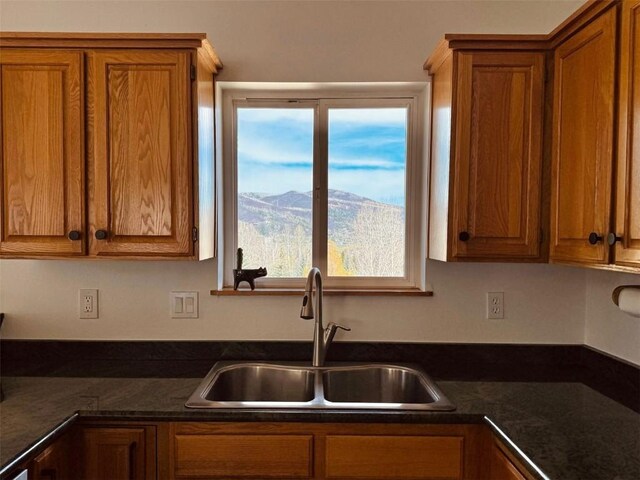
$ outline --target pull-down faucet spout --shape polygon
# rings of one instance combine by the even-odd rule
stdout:
[[[324,366],[325,359],[327,351],[331,343],[338,328],[348,331],[351,329],[336,324],[332,322],[325,329],[323,325],[322,314],[323,297],[322,278],[321,272],[317,267],[313,267],[308,274],[301,310],[300,317],[304,319],[315,319],[312,366],[317,367]],[[313,287],[315,283],[315,296],[313,293]]]

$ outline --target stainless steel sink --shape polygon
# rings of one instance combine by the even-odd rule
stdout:
[[[219,370],[216,376],[204,398],[211,401],[226,402],[308,402],[314,399],[314,386],[315,374],[314,370],[287,366],[260,364],[247,364],[245,365],[232,365]]]
[[[372,364],[336,364],[319,367],[313,367],[300,363],[234,362],[217,362],[185,404],[188,408],[252,408],[275,409],[281,408],[310,409],[385,409],[408,410],[454,410],[455,406],[447,399],[432,380],[419,367],[404,365]]]
[[[358,367],[346,367],[329,369],[323,373],[324,396],[328,402],[339,402],[417,404],[431,404],[437,401],[437,395],[429,386],[429,382],[425,382],[421,373],[414,369],[396,366],[365,365]]]

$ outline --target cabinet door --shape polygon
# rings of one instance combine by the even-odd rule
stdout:
[[[254,434],[222,435],[176,435],[174,439],[175,445],[175,476],[181,478],[248,478],[307,479],[313,477],[313,435],[258,435]]]
[[[501,450],[496,444],[494,439],[491,449],[490,470],[490,478],[493,480],[526,480],[526,477],[521,472]]]
[[[621,62],[620,75],[619,132],[617,178],[616,235],[622,239],[616,243],[615,256],[615,263],[619,265],[640,267],[640,0],[629,0],[622,3]]]
[[[540,226],[543,110],[544,100],[544,53],[459,53],[458,59],[454,178],[453,183],[453,202],[450,238],[453,257],[534,259],[540,256]]]
[[[70,460],[70,444],[68,436],[64,436],[48,447],[32,461],[29,467],[29,478],[32,480],[58,480],[74,478],[76,477],[71,475]]]
[[[84,141],[82,53],[66,51],[38,51],[3,49],[0,55],[0,88],[1,100],[0,125],[2,147],[0,151],[0,195],[2,199],[0,211],[0,255],[80,255],[84,253],[84,164],[83,151]],[[72,241],[68,235],[73,231],[78,232],[78,238]]]
[[[140,427],[106,428],[87,427],[82,429],[81,436],[83,451],[83,478],[95,480],[139,480],[155,478],[156,472],[153,439],[150,428]]]
[[[347,435],[327,435],[326,440],[326,478],[331,479],[422,479],[463,479],[463,471],[464,437],[447,436]]]
[[[192,254],[193,200],[192,188],[191,119],[190,55],[184,52],[152,51],[96,51],[89,54],[89,104],[90,168],[90,253],[94,255],[131,256],[187,256]]]
[[[610,229],[610,219],[613,149],[616,56],[616,9],[612,8],[560,45],[555,52],[554,107],[553,130],[551,224],[550,256],[552,260],[600,264],[608,263],[609,248],[605,238]],[[592,244],[588,239],[593,232],[595,240]]]

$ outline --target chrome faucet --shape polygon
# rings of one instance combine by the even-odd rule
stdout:
[[[317,367],[324,366],[325,356],[338,328],[348,331],[352,329],[330,322],[325,330],[322,319],[323,292],[321,271],[316,267],[313,267],[308,274],[302,305],[300,316],[303,319],[315,319],[312,366]],[[313,294],[313,286],[315,282],[316,290],[315,297]],[[315,298],[315,316],[313,303]]]

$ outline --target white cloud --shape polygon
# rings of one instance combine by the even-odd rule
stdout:
[[[238,158],[240,162],[246,157],[252,161],[264,164],[306,164],[311,165],[313,160],[313,152],[295,148],[295,145],[275,145],[268,140],[259,137],[255,137],[250,139],[244,138],[242,142],[239,142],[238,149]]]
[[[406,140],[403,138],[391,136],[377,136],[375,137],[365,137],[367,138],[360,137],[340,139],[338,146],[340,148],[365,148],[372,149],[386,147],[393,145],[406,144]]]
[[[288,164],[297,166],[302,164],[311,167],[313,160],[312,153],[301,150],[292,150],[288,144],[285,148],[279,148],[267,141],[257,139],[249,142],[247,141],[241,143],[238,147],[238,158],[241,165],[243,160],[249,160],[256,163],[267,165],[282,165],[284,168]],[[348,167],[361,168],[379,168],[390,169],[401,168],[401,165],[389,158],[373,156],[347,155],[332,155],[330,158],[330,164],[344,168]]]
[[[329,167],[336,166],[345,168],[346,167],[366,168],[368,167],[373,169],[378,168],[392,169],[402,168],[402,166],[388,158],[380,157],[374,157],[334,155],[329,157]]]

